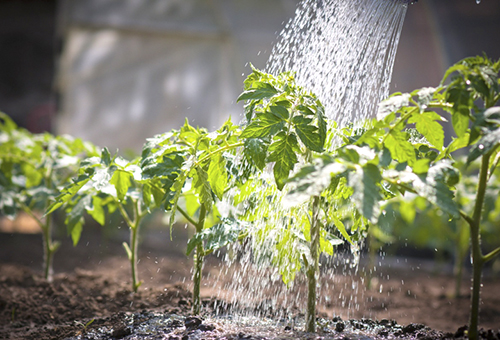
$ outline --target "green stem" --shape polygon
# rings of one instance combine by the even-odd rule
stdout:
[[[319,275],[320,235],[320,225],[318,220],[318,216],[320,201],[320,197],[316,196],[312,200],[312,211],[310,233],[310,237],[311,241],[310,246],[310,252],[313,263],[309,265],[307,269],[308,287],[308,298],[306,318],[306,332],[316,332],[316,303],[317,293],[316,295],[317,280]]]
[[[51,233],[51,219],[52,221],[51,215],[47,215],[45,221],[45,222],[42,226],[43,241],[44,253],[44,277],[48,282],[52,282],[53,276],[53,256],[55,251],[57,247],[52,244]]]
[[[192,311],[193,315],[199,315],[201,310],[201,302],[200,293],[201,281],[204,258],[203,244],[201,243],[197,245],[194,256],[193,289],[193,300]],[[203,231],[207,212],[205,205],[202,203],[200,207],[199,220],[195,225],[196,233],[199,233]]]
[[[486,263],[490,261],[495,257],[500,254],[500,247],[483,256],[484,263]]]
[[[130,218],[123,205],[121,202],[118,202],[118,208],[122,216],[126,222],[129,228],[133,229],[135,225],[134,221]]]
[[[492,106],[496,104],[496,103],[500,101],[500,94],[499,94],[495,97],[494,98],[492,102]]]
[[[131,266],[132,288],[133,291],[136,292],[142,283],[138,278],[137,262],[138,256],[138,237],[140,226],[141,221],[145,214],[140,211],[140,203],[137,199],[137,201],[133,201],[133,221],[129,216],[126,211],[121,202],[119,202],[118,206],[123,218],[125,219],[130,229],[129,259]]]
[[[132,287],[133,291],[136,292],[141,284],[138,279],[137,264],[137,257],[138,239],[139,225],[137,225],[137,227],[131,229],[130,237],[131,253],[130,261],[131,265]]]
[[[490,155],[488,154],[482,157],[482,162],[479,176],[479,180],[473,216],[471,221],[468,221],[471,229],[471,240],[473,273],[472,284],[471,306],[469,323],[468,336],[470,340],[478,340],[478,329],[479,309],[480,299],[481,279],[484,260],[481,249],[480,230],[481,216],[486,190]]]
[[[195,164],[196,165],[204,164],[202,163],[205,161],[211,158],[214,154],[229,150],[239,147],[244,145],[244,142],[240,142],[233,144],[229,144],[222,147],[209,153],[198,160]]]
[[[195,226],[197,225],[197,222],[187,214],[188,213],[181,208],[182,207],[177,206],[177,211],[179,211],[188,222]]]

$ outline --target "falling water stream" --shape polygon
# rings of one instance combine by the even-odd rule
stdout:
[[[286,26],[280,35],[280,39],[273,49],[266,69],[272,73],[287,71],[295,71],[298,84],[316,94],[325,106],[327,117],[338,122],[341,127],[353,122],[373,115],[379,102],[389,94],[389,87],[397,48],[404,19],[408,5],[399,0],[304,0],[299,4],[294,17]]]

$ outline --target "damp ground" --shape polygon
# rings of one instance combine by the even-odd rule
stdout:
[[[139,266],[140,276],[144,283],[136,294],[130,291],[129,268],[120,239],[110,238],[99,232],[85,234],[79,246],[75,248],[65,243],[56,255],[54,266],[56,273],[51,284],[41,278],[41,239],[39,234],[4,233],[0,233],[0,339],[340,339],[345,340],[368,339],[429,339],[462,338],[467,324],[469,299],[469,279],[464,277],[461,298],[452,298],[454,283],[446,268],[423,259],[407,258],[386,258],[373,277],[371,289],[365,290],[367,279],[364,275],[335,275],[322,284],[329,286],[328,298],[323,298],[319,310],[318,334],[302,333],[303,309],[295,306],[284,313],[264,302],[240,302],[239,313],[231,309],[234,304],[221,296],[231,296],[231,292],[223,291],[233,276],[220,273],[223,268],[216,257],[208,258],[204,271],[204,288],[202,292],[204,307],[202,317],[192,317],[190,313],[191,294],[190,277],[191,260],[183,255],[182,250],[185,240],[168,241],[168,236],[152,232],[142,241]],[[482,338],[490,340],[500,339],[500,279],[492,274],[486,274],[483,283],[480,323]],[[252,312],[267,315],[257,318],[249,317]]]

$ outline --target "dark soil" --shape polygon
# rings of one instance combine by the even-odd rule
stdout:
[[[328,287],[330,299],[323,299],[319,309],[320,320],[317,334],[302,333],[301,319],[304,311],[296,306],[289,311],[287,317],[248,319],[233,311],[229,311],[221,296],[220,287],[226,287],[232,275],[225,275],[226,282],[213,283],[222,268],[217,258],[209,258],[205,267],[204,311],[200,319],[190,316],[191,286],[190,274],[191,260],[182,255],[185,239],[169,240],[168,234],[149,230],[141,245],[139,271],[144,283],[136,294],[130,291],[129,266],[120,243],[126,234],[112,237],[116,241],[111,241],[99,233],[86,234],[76,249],[65,242],[56,255],[54,266],[56,273],[53,282],[47,283],[41,276],[41,237],[37,234],[0,233],[0,339],[299,339],[425,339],[464,338],[469,311],[469,280],[464,280],[461,298],[450,298],[454,283],[450,275],[432,273],[421,260],[404,260],[404,267],[395,260],[386,260],[386,265],[377,268],[377,274],[370,290],[365,289],[366,278],[360,276],[336,275],[324,280],[323,287]],[[480,323],[483,339],[500,340],[500,279],[486,276],[483,283]],[[257,304],[254,309],[261,312]]]

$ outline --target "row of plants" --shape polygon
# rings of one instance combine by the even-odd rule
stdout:
[[[436,227],[445,229],[454,224],[465,224],[469,233],[459,237],[470,239],[473,276],[469,338],[476,340],[481,276],[484,265],[500,253],[500,247],[485,254],[481,247],[481,232],[487,232],[487,220],[495,221],[498,216],[498,163],[500,159],[500,107],[495,107],[500,99],[499,79],[500,61],[494,62],[484,56],[464,59],[449,69],[438,87],[421,89],[405,94],[397,93],[381,103],[377,118],[344,128],[325,118],[323,105],[314,95],[297,85],[291,72],[274,76],[255,69],[245,80],[244,91],[237,100],[245,103],[245,121],[240,127],[228,120],[214,133],[185,123],[181,128],[146,140],[140,157],[128,160],[105,149],[96,155],[96,147],[88,147],[71,155],[88,156],[78,163],[77,173],[70,182],[66,179],[53,183],[40,181],[35,184],[52,188],[42,208],[46,220],[58,209],[65,211],[68,232],[77,244],[86,213],[104,226],[107,214],[118,211],[130,228],[130,242],[123,244],[131,264],[132,288],[136,292],[141,283],[137,275],[138,235],[144,216],[158,209],[168,212],[170,231],[178,218],[193,224],[196,232],[187,244],[187,254],[194,253],[193,288],[193,314],[200,313],[200,286],[204,257],[218,249],[238,241],[249,240],[256,262],[265,259],[278,268],[285,284],[291,283],[299,272],[305,272],[308,283],[306,331],[315,332],[316,298],[321,254],[333,255],[335,246],[346,241],[355,248],[366,235],[378,229],[382,220],[387,221],[389,208],[411,224],[423,202],[437,209],[447,220]],[[0,166],[2,170],[0,208],[4,214],[22,208],[19,202],[32,199],[33,172],[21,155],[23,145],[14,138],[18,130],[4,114],[0,138],[8,142],[2,144]],[[455,135],[448,139],[442,125],[450,119]],[[461,152],[467,154],[464,164],[456,159]],[[11,199],[8,192],[18,192],[21,198]],[[478,171],[461,172],[464,167]]]

